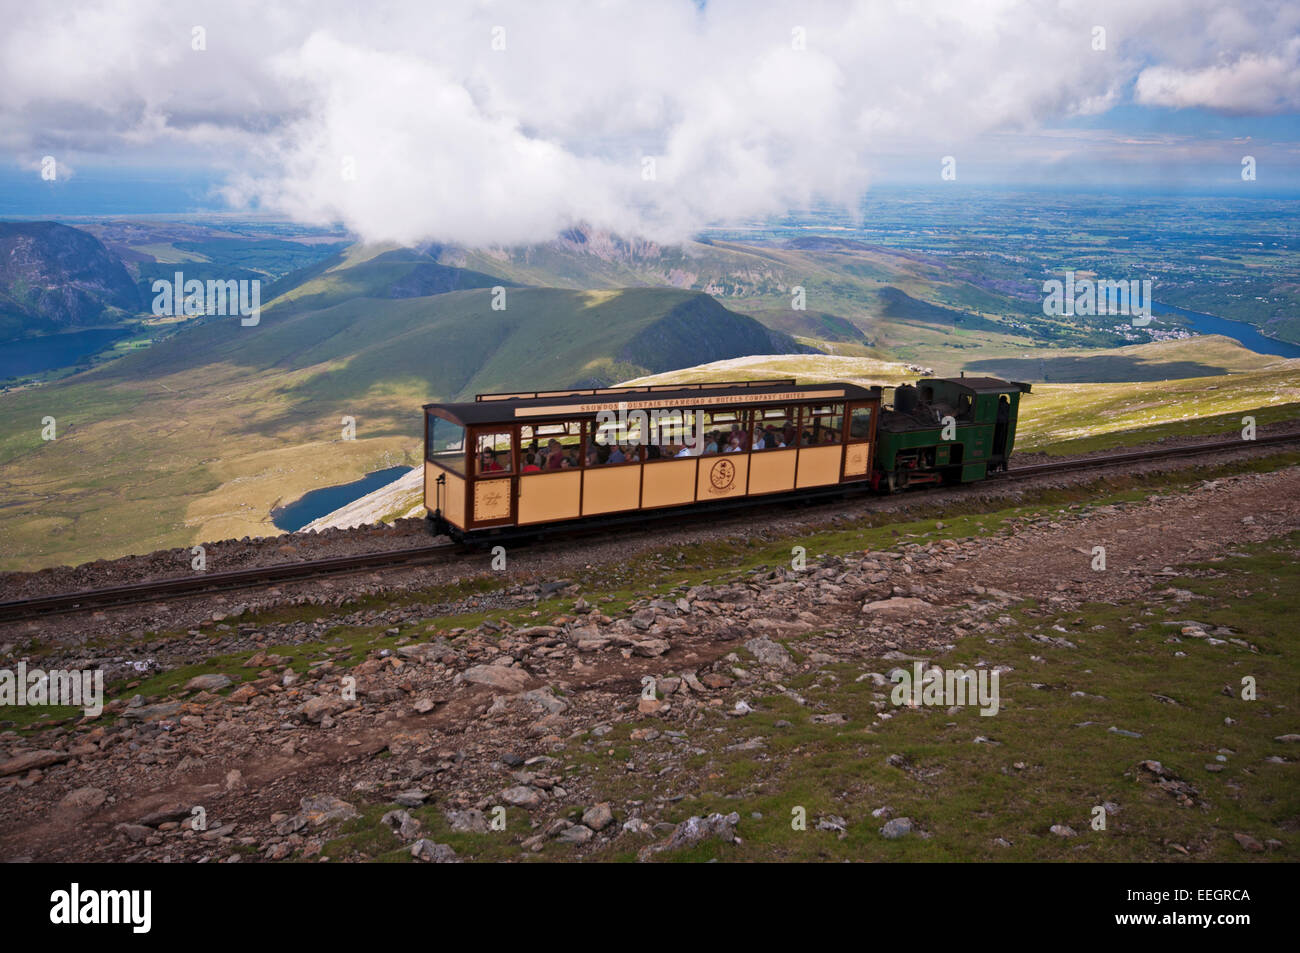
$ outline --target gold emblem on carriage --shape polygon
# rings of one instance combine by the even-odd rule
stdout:
[[[713,488],[721,493],[730,489],[735,479],[736,472],[734,464],[730,461],[723,459],[715,462],[710,473],[710,481]]]
[[[511,503],[509,491],[511,481],[507,479],[476,481],[474,488],[474,515],[476,520],[507,519],[511,514]]]
[[[844,476],[861,476],[866,474],[868,461],[868,444],[851,444],[846,448],[844,464]]]

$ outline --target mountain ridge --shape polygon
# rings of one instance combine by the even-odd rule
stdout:
[[[55,222],[0,222],[0,340],[105,325],[115,325],[142,309],[138,288],[120,260],[91,233]]]

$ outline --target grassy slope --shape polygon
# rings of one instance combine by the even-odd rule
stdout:
[[[1087,351],[1066,349],[1050,352],[1056,356],[1042,359],[1049,365],[1057,359],[1062,367],[1083,357],[1089,360],[1086,373],[1078,373],[1073,381],[1052,378],[1052,383],[1095,383],[1164,381],[1181,377],[1212,376],[1300,367],[1300,361],[1287,361],[1248,350],[1226,336],[1201,336],[1194,338]],[[828,361],[819,356],[777,355],[747,359],[753,367],[773,376],[807,376],[811,380],[828,380],[828,374],[857,374],[865,379],[903,366],[902,360],[877,350],[866,354],[849,353],[849,345],[840,344],[842,360]],[[937,374],[956,376],[960,370],[972,375],[985,374],[1038,383],[1044,378],[1032,372],[1019,377],[1012,370],[1034,371],[1040,361],[1033,359],[1034,367],[1009,367],[1004,373],[997,370],[1004,362],[973,360],[946,366],[940,361],[925,360],[931,354],[923,354],[919,363],[936,368]],[[729,373],[728,365],[721,363],[656,375],[652,382],[661,383],[713,370]]]
[[[1073,332],[1069,326],[1045,319],[1039,310],[972,285],[940,259],[850,242],[813,241],[800,246],[714,242],[666,248],[593,239],[585,244],[558,242],[522,249],[446,253],[444,259],[521,283],[593,288],[641,284],[698,288],[720,297],[728,307],[750,313],[768,325],[795,335],[841,339],[855,336],[843,324],[847,321],[876,345],[907,361],[933,351],[926,359],[960,363],[971,351],[986,356],[1010,355],[1046,341],[1067,341]],[[792,287],[804,287],[806,311],[791,311]],[[1038,334],[1026,333],[1025,324],[1038,328]]]
[[[1300,422],[1300,361],[1292,361],[1274,369],[1239,373],[1218,377],[1143,383],[1087,384],[1037,384],[1022,404],[1017,450],[1047,449],[1057,453],[1079,453],[1178,436],[1221,436],[1242,430],[1242,415],[1253,414],[1258,426],[1284,419]]]
[[[794,378],[803,383],[835,380],[855,383],[865,386],[892,386],[913,375],[902,362],[863,357],[828,355],[761,355],[712,362],[695,367],[635,378],[624,383],[631,384],[656,384],[779,378]]]
[[[1280,358],[1250,351],[1230,338],[1217,335],[1206,336],[1134,345],[1102,350],[1060,349],[1038,356],[1027,353],[1000,358],[978,359],[967,362],[963,367],[970,374],[983,374],[1017,380],[1062,383],[1171,380],[1257,370],[1282,363]]]

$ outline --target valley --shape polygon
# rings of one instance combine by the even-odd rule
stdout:
[[[109,353],[78,358],[78,366],[13,377],[0,396],[0,570],[28,569],[214,540],[275,534],[272,513],[316,490],[350,484],[375,471],[418,464],[421,450],[416,407],[431,400],[462,400],[493,390],[784,376],[810,381],[839,379],[889,387],[922,373],[992,375],[1035,383],[1020,440],[1023,451],[1076,442],[1132,439],[1154,427],[1225,426],[1229,413],[1285,414],[1297,400],[1293,364],[1211,335],[1136,344],[1111,320],[1047,316],[1031,285],[1009,279],[1043,265],[1045,254],[1008,239],[1006,252],[988,253],[989,231],[904,202],[895,211],[921,216],[920,240],[907,240],[883,218],[847,234],[830,213],[819,213],[822,226],[706,233],[696,241],[669,247],[575,226],[546,244],[517,249],[347,244],[337,232],[265,224],[108,222],[55,230],[58,241],[92,241],[123,270],[98,285],[126,298],[86,298],[123,336]],[[160,319],[143,311],[153,278],[261,280],[264,315],[256,328],[216,314]],[[381,489],[376,499],[350,502],[341,520],[364,514],[393,518],[419,509],[418,493]],[[1101,413],[1118,394],[1135,410]],[[45,419],[56,420],[57,438],[42,439]],[[1179,327],[1177,315],[1153,320],[1153,327]],[[1268,260],[1291,260],[1285,241]]]

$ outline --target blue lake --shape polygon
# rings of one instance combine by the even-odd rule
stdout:
[[[291,504],[271,512],[273,523],[279,529],[291,532],[298,530],[315,520],[360,498],[399,478],[414,468],[407,466],[398,466],[368,473],[364,478],[350,483],[313,490]]]
[[[1235,339],[1245,347],[1258,353],[1290,358],[1300,357],[1300,345],[1280,341],[1263,335],[1252,325],[1242,322],[1234,321],[1153,301],[1153,315],[1172,313],[1187,319],[1191,329],[1201,334],[1217,334]]]
[[[130,334],[125,329],[90,329],[0,343],[0,380],[13,377],[73,366],[82,358],[105,349],[115,341]]]

